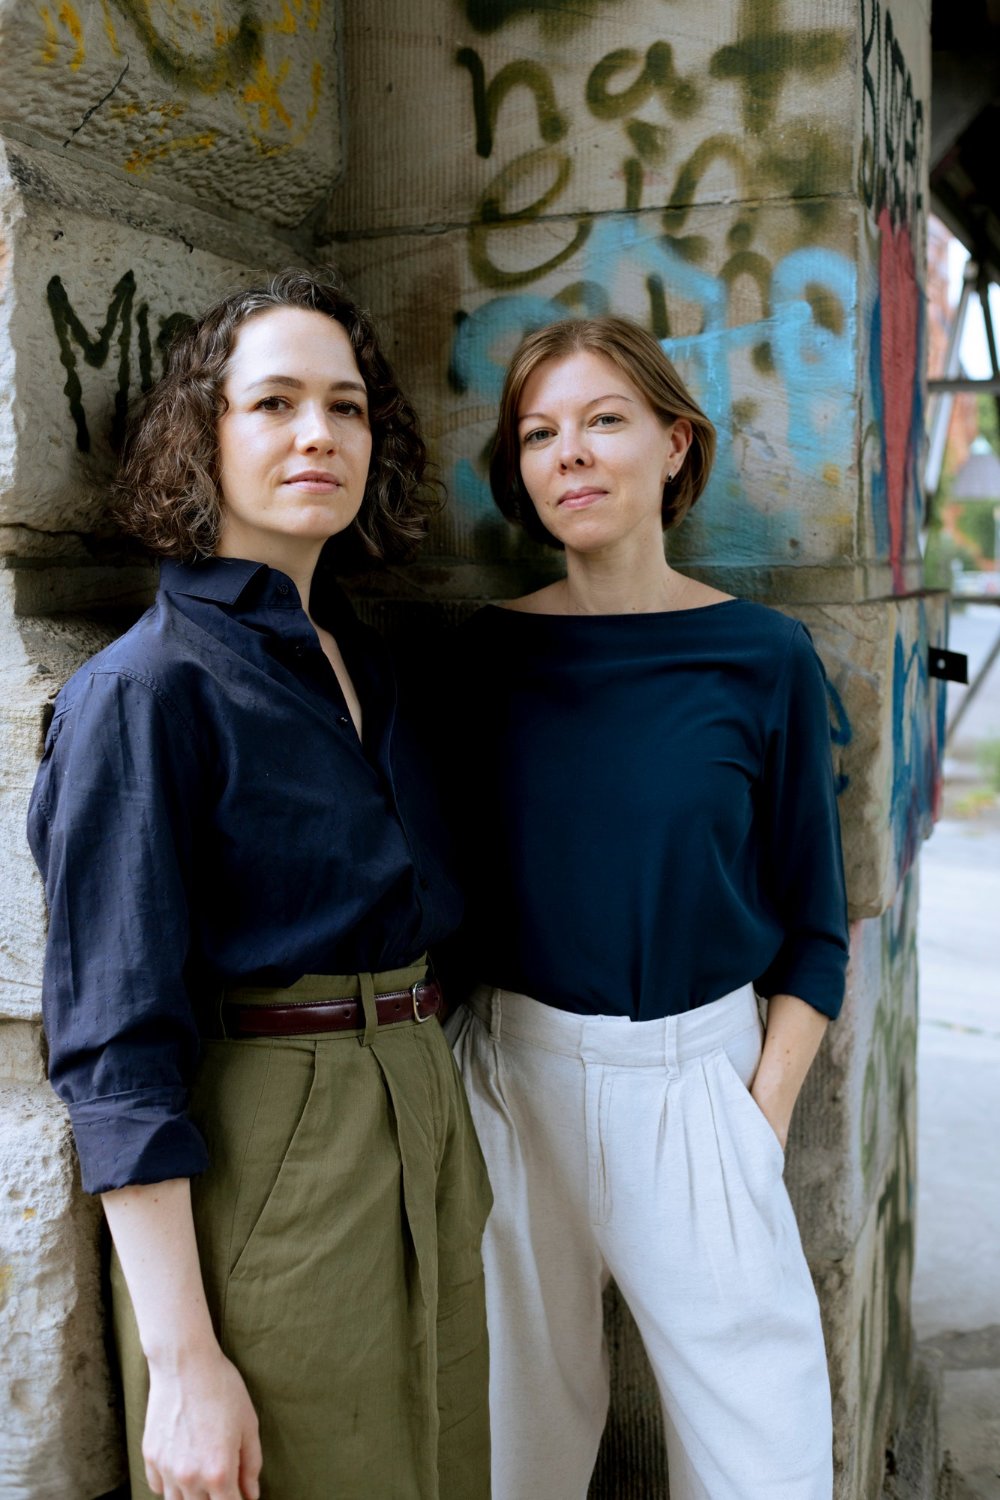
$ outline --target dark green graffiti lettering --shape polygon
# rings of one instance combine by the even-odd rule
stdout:
[[[489,252],[490,237],[495,232],[523,225],[539,218],[563,192],[571,175],[571,164],[568,156],[549,147],[523,153],[497,174],[480,201],[475,220],[469,227],[469,256],[473,268],[484,284],[496,287],[512,287],[524,285],[561,265],[575,255],[585,242],[593,225],[590,216],[581,217],[570,243],[543,263],[525,270],[506,270],[496,265]],[[534,176],[540,166],[555,167],[553,181],[535,200],[522,208],[508,208],[508,204],[523,184]]]
[[[848,46],[849,34],[846,29],[789,30],[779,23],[784,0],[742,0],[737,43],[717,49],[710,62],[709,74],[716,79],[737,81],[743,92],[743,117],[746,128],[753,135],[762,135],[772,123],[778,99],[788,77],[793,74],[829,72],[839,66]]]
[[[163,78],[173,84],[203,92],[212,92],[225,87],[235,87],[247,77],[263,55],[263,34],[260,21],[245,6],[236,32],[208,56],[196,58],[164,39],[153,24],[148,0],[113,0],[114,5],[136,30],[151,66]]]
[[[671,45],[664,41],[656,41],[648,48],[644,60],[638,51],[630,48],[617,49],[609,53],[596,64],[588,78],[585,91],[588,108],[598,119],[617,119],[641,109],[653,94],[659,94],[663,107],[676,116],[688,116],[697,105],[698,96],[693,84],[676,73]],[[609,84],[618,74],[636,69],[642,63],[642,69],[631,83],[616,91],[611,91]]]
[[[507,94],[517,87],[525,87],[535,95],[539,132],[544,142],[553,143],[565,136],[568,126],[559,110],[551,80],[543,67],[534,61],[514,61],[501,68],[490,83],[486,82],[485,69],[480,57],[474,49],[465,47],[456,52],[456,63],[469,69],[472,82],[474,116],[476,125],[476,152],[487,159],[492,153],[497,116]]]
[[[545,0],[540,5],[539,0],[458,0],[470,24],[481,33],[492,33],[523,15],[532,15],[546,31],[559,31],[573,29],[587,24],[595,18],[598,7],[592,4],[588,7],[587,0]]]

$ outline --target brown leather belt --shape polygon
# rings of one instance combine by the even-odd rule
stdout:
[[[365,1023],[362,1001],[358,998],[285,1004],[245,1005],[224,1002],[222,1010],[226,1034],[230,1036],[255,1037],[288,1037],[314,1033],[364,1029]],[[439,1013],[444,1006],[440,984],[434,978],[418,982],[406,989],[375,995],[375,1007],[379,1026],[411,1021],[423,1023]]]

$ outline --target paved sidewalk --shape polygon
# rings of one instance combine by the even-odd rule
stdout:
[[[942,1354],[945,1374],[941,1417],[942,1447],[950,1454],[948,1500],[1000,1500],[1000,801],[989,799],[987,780],[976,759],[984,740],[1000,741],[1000,661],[969,711],[947,761],[944,815],[922,853],[919,941],[921,1006],[918,1039],[918,1207],[913,1313],[917,1338]],[[1000,610],[981,606],[968,609],[953,619],[952,648],[969,652],[973,670],[1000,629]]]

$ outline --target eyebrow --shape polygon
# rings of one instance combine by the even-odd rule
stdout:
[[[250,383],[245,389],[249,391],[264,385],[275,385],[293,389],[304,389],[304,382],[294,377],[278,374],[271,374],[260,378]],[[357,391],[367,395],[367,389],[363,382],[356,382],[352,380],[339,380],[330,383],[328,390],[346,390]]]
[[[633,399],[621,392],[611,392],[595,398],[586,404],[586,409],[608,400],[620,400],[631,404],[635,404]],[[517,416],[518,423],[531,419],[543,417],[547,414],[541,412],[532,412]]]

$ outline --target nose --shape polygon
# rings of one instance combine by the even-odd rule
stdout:
[[[568,471],[576,467],[587,467],[591,462],[591,457],[584,434],[568,426],[560,435],[560,443],[558,453],[560,470]]]
[[[337,448],[336,424],[333,416],[322,403],[307,402],[302,405],[296,426],[295,441],[296,449],[301,453],[332,452]]]

